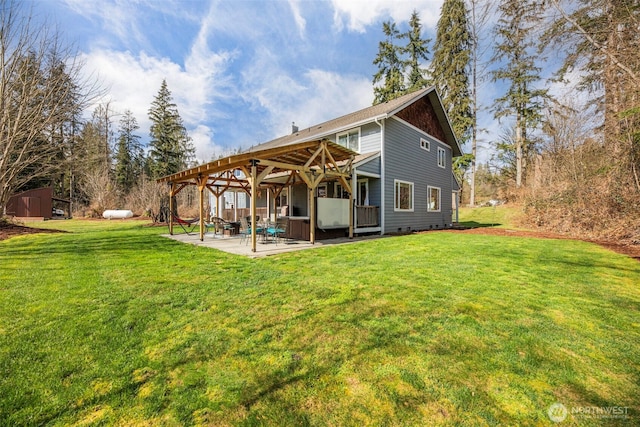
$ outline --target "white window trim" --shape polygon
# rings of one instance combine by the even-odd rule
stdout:
[[[400,180],[394,179],[394,212],[414,212],[415,200],[415,187],[413,182],[404,181]],[[398,192],[398,184],[406,184],[410,185],[411,191],[411,207],[408,209],[402,209],[397,206]]]
[[[442,192],[441,187],[429,186],[427,188],[427,211],[430,212],[441,212]],[[440,209],[431,209],[430,207],[431,195],[431,190],[434,189],[438,190],[438,208]]]
[[[437,160],[438,166],[444,169],[446,169],[446,151],[445,149],[441,147],[437,147]],[[443,162],[441,165],[440,160],[441,158],[440,153],[443,153]]]
[[[431,143],[428,139],[424,138],[420,138],[420,147],[425,150],[428,151],[430,151],[430,147]]]
[[[336,134],[336,142],[339,146],[340,145],[339,140],[341,136],[351,134],[349,133],[354,133],[356,130],[358,134],[358,143],[357,150],[354,150],[358,153],[360,153],[361,143],[361,128],[359,127],[360,128],[355,128]],[[350,147],[345,147],[348,148]]]

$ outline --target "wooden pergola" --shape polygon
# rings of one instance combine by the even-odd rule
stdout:
[[[158,179],[158,183],[168,183],[170,203],[169,230],[173,235],[173,197],[188,185],[196,185],[199,191],[199,225],[200,241],[204,239],[205,220],[204,203],[204,192],[206,188],[218,199],[227,190],[244,191],[251,197],[251,224],[256,224],[256,214],[257,194],[260,188],[267,188],[276,198],[283,188],[295,182],[297,176],[307,185],[309,201],[310,237],[311,244],[315,242],[315,233],[316,221],[314,192],[319,183],[327,179],[338,179],[349,194],[349,236],[353,238],[353,214],[352,163],[356,153],[331,141],[323,139],[319,140],[279,145],[278,140],[258,146],[243,153],[229,156]],[[257,243],[256,226],[251,226],[252,251],[255,252]]]

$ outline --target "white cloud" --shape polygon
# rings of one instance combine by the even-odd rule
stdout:
[[[148,41],[144,33],[144,28],[139,27],[137,8],[138,4],[126,0],[104,1],[99,4],[90,1],[80,0],[66,0],[67,7],[73,12],[95,23],[100,29],[94,42],[95,44],[105,46],[109,45],[109,35],[114,35],[121,41],[128,41],[129,45],[133,43],[148,45]]]
[[[306,21],[302,15],[300,9],[300,0],[289,0],[288,2],[294,17],[295,22],[301,37],[304,37],[306,26]]]
[[[306,86],[303,93],[295,99],[290,100],[289,114],[301,128],[308,127],[366,107],[370,106],[373,100],[373,93],[371,83],[369,79],[360,75],[346,75],[318,69],[310,69],[304,75]],[[286,128],[287,123],[282,123],[277,126]]]
[[[334,9],[334,25],[337,29],[342,30],[346,26],[349,31],[364,33],[368,26],[376,24],[381,20],[390,19],[397,23],[408,21],[414,9],[419,13],[421,22],[425,28],[434,28],[440,15],[442,0],[421,0],[415,1],[399,0],[332,0],[332,4]]]
[[[271,52],[262,52],[256,66],[244,73],[243,78],[246,84],[242,96],[253,105],[253,108],[266,111],[264,122],[268,139],[288,134],[291,129],[291,122],[295,122],[301,129],[371,105],[373,94],[370,79],[360,75],[346,75],[319,69],[310,69],[298,76],[294,76],[268,60],[273,58]]]
[[[229,148],[214,143],[214,131],[208,126],[201,124],[190,130],[189,134],[191,137],[199,160],[206,162],[210,161],[221,156],[225,156],[229,153]]]
[[[151,124],[148,118],[148,111],[163,79],[166,80],[180,114],[190,134],[197,132],[196,156],[201,160],[209,159],[216,149],[213,145],[207,149],[204,136],[211,136],[213,132],[205,132],[201,124],[207,117],[215,114],[211,112],[211,103],[220,89],[220,85],[224,85],[224,79],[213,82],[214,77],[220,74],[231,57],[228,53],[217,54],[196,48],[187,59],[185,69],[168,59],[149,56],[145,52],[135,55],[130,52],[121,52],[109,50],[95,50],[85,54],[86,71],[95,75],[108,86],[108,95],[100,102],[111,101],[110,106],[116,114],[122,113],[127,109],[132,111],[140,126],[140,131],[145,137]]]

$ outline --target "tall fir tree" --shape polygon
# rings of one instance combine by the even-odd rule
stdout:
[[[187,167],[193,160],[195,156],[195,150],[178,111],[177,106],[173,102],[171,94],[167,86],[166,80],[163,80],[160,88],[149,110],[149,117],[152,123],[150,130],[149,155],[148,163],[149,175],[153,178],[157,178],[175,173]]]
[[[140,136],[135,134],[136,130],[139,129],[136,119],[130,110],[126,110],[120,121],[119,131],[119,135],[117,140],[115,158],[115,179],[118,190],[121,195],[127,195],[134,186],[142,172],[144,162],[143,155],[144,155],[143,148],[140,142]]]
[[[407,78],[407,86],[406,93],[414,92],[428,86],[429,82],[425,76],[425,71],[422,67],[422,63],[428,61],[430,39],[422,39],[422,26],[418,12],[414,10],[409,21],[409,30],[401,36],[407,39],[407,44],[402,50],[408,57],[405,62],[404,66],[408,69]]]
[[[513,148],[515,155],[516,172],[515,181],[518,188],[522,187],[528,160],[533,151],[533,140],[530,135],[539,126],[542,119],[541,110],[548,91],[536,88],[536,84],[541,78],[540,74],[541,70],[536,64],[538,57],[535,51],[537,46],[535,31],[541,24],[541,16],[539,6],[535,0],[502,0],[498,8],[500,18],[495,29],[497,42],[493,61],[499,67],[492,72],[493,81],[503,80],[509,83],[506,93],[495,101],[494,112],[495,118],[511,117],[514,121],[515,134]]]
[[[373,80],[374,88],[374,105],[391,100],[401,95],[405,92],[404,74],[404,62],[402,59],[402,48],[396,44],[396,41],[402,37],[394,22],[389,21],[383,23],[383,32],[386,38],[384,41],[379,42],[379,50],[373,64],[378,66],[378,70],[374,76]]]
[[[471,57],[471,36],[469,30],[468,14],[464,0],[444,0],[437,26],[432,65],[432,77],[435,85],[439,92],[456,136],[460,143],[464,145],[468,141],[473,124],[472,115],[472,101],[469,86],[469,68]],[[472,164],[472,154],[466,154],[455,159],[453,165],[454,173],[460,182],[464,183],[464,175],[466,171]]]

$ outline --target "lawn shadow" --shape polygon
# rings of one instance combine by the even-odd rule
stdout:
[[[47,235],[48,241],[44,243],[40,241],[36,242],[32,240],[16,241],[3,250],[4,254],[15,259],[22,257],[29,260],[35,256],[63,256],[68,255],[82,256],[93,255],[98,253],[120,255],[131,252],[135,253],[146,252],[156,252],[167,248],[167,241],[155,235],[142,235],[115,231],[107,236],[84,236],[80,238],[74,233],[55,235]]]
[[[457,223],[457,227],[464,229],[480,228],[491,227],[501,226],[502,224],[497,222],[493,223],[481,223],[474,221],[462,221]]]

